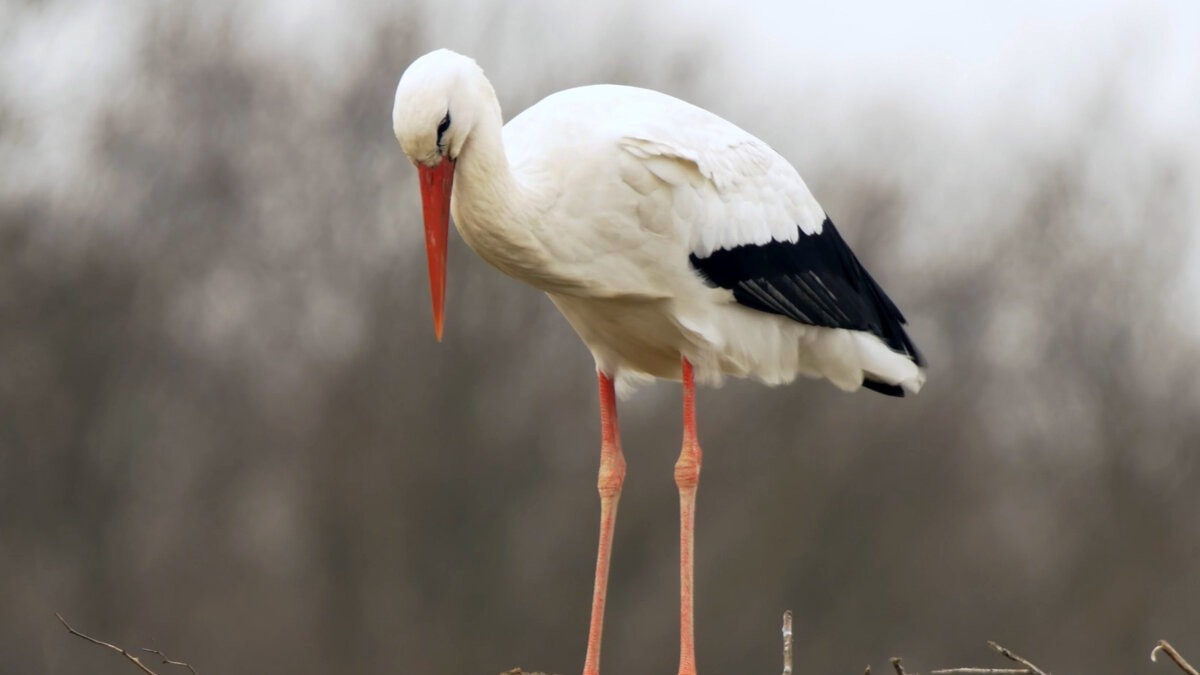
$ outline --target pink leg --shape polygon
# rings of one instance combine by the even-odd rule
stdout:
[[[682,361],[684,414],[683,447],[675,468],[675,478],[680,494],[681,542],[680,574],[681,584],[681,603],[680,614],[681,626],[679,675],[696,675],[693,621],[693,551],[695,499],[700,473],[702,452],[697,440],[695,426],[695,397],[692,365],[685,357]]]
[[[614,382],[601,371],[598,375],[601,406],[602,442],[598,486],[601,499],[601,514],[600,533],[592,608],[584,675],[598,675],[604,611],[613,532],[626,466],[620,443]]]

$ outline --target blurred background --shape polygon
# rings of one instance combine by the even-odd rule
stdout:
[[[608,81],[661,89],[715,111],[764,139],[792,161],[869,268],[901,306],[932,367],[921,396],[900,400],[803,381],[779,390],[739,381],[699,395],[705,466],[697,516],[697,635],[700,672],[777,673],[781,611],[796,612],[796,673],[856,673],[898,654],[913,669],[1001,664],[983,645],[995,639],[1047,669],[1065,673],[1172,672],[1146,656],[1160,637],[1200,661],[1200,209],[1200,5],[1186,0],[839,3],[620,1],[573,6],[548,0],[341,3],[328,0],[199,3],[11,0],[0,6],[0,673],[129,673],[130,663],[68,636],[52,615],[60,611],[79,629],[130,648],[153,647],[214,673],[414,672],[492,674],[517,665],[566,675],[582,669],[596,542],[599,426],[592,359],[545,297],[489,268],[453,238],[445,343],[433,341],[415,175],[389,129],[395,81],[415,56],[444,45],[476,57],[493,81],[508,117],[565,86]],[[677,498],[671,470],[680,446],[678,385],[654,384],[621,404],[628,473],[616,534],[603,657],[606,673],[672,673],[677,666]]]

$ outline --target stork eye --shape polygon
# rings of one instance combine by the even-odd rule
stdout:
[[[437,144],[440,149],[443,144],[443,135],[448,129],[451,123],[451,117],[448,111],[440,122],[437,128]]]

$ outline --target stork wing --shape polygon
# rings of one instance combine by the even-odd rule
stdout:
[[[773,241],[763,245],[748,245],[718,250],[703,258],[693,253],[689,258],[692,266],[712,284],[732,291],[737,302],[753,309],[782,315],[806,324],[868,332],[878,337],[892,350],[910,356],[918,366],[925,366],[924,360],[904,329],[905,317],[861,264],[827,217],[819,233],[801,235],[795,242]]]
[[[684,233],[690,252],[704,257],[716,250],[751,244],[765,244],[775,241],[796,242],[801,235],[820,232],[825,213],[794,168],[764,142],[716,115],[679,101],[681,108],[670,116],[676,123],[668,127],[662,124],[622,138],[619,144],[626,152],[639,160],[642,167],[671,188],[669,203],[678,230]]]
[[[903,315],[858,260],[792,166],[765,143],[732,124],[698,108],[688,106],[672,112],[677,125],[652,129],[623,139],[622,146],[659,180],[671,186],[670,208],[678,230],[687,233],[690,265],[711,285],[730,290],[738,303],[756,310],[778,314],[809,325],[867,332],[879,337],[890,349],[910,357],[920,367],[925,361],[905,331]]]

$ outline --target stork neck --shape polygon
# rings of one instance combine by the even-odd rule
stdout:
[[[456,166],[455,187],[455,197],[459,200],[458,207],[464,217],[486,216],[488,211],[478,212],[481,206],[489,211],[497,208],[517,206],[513,202],[519,200],[518,186],[514,178],[504,150],[500,119],[486,114],[474,128],[461,149]]]
[[[505,153],[498,107],[496,114],[483,116],[471,132],[460,151],[456,166],[453,190],[453,214],[456,225],[463,238],[482,258],[508,275],[531,282],[544,264],[544,253],[530,229],[537,218],[532,200],[513,173]]]

